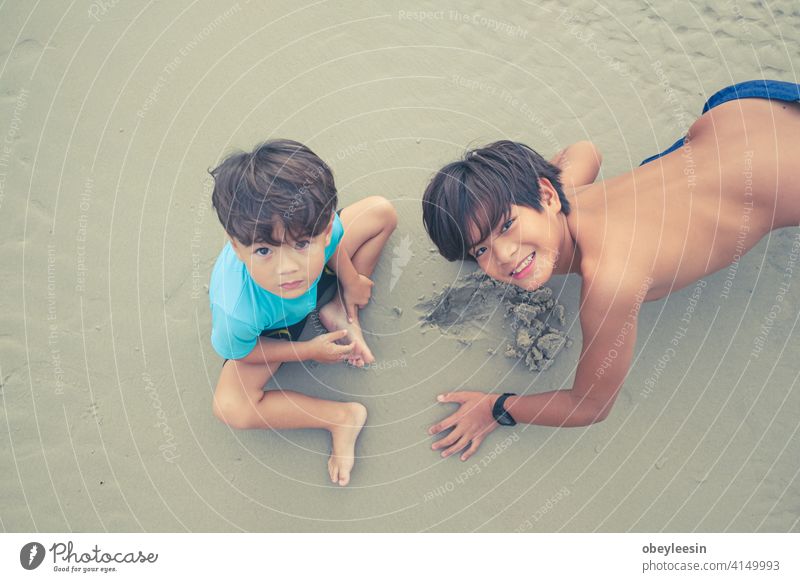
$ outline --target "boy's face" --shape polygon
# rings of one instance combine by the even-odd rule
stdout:
[[[324,232],[315,237],[306,237],[295,241],[287,238],[279,247],[265,243],[256,243],[251,246],[246,246],[234,238],[230,237],[232,246],[238,257],[245,265],[250,275],[260,287],[273,294],[285,299],[290,299],[298,297],[305,293],[323,270],[325,263],[325,249],[331,238],[333,219]],[[279,238],[281,233],[273,233]]]
[[[563,232],[562,222],[558,219],[561,208],[561,204],[557,194],[549,181],[543,178],[540,182],[541,202],[544,208],[541,212],[526,206],[512,205],[508,219],[503,224],[498,224],[488,238],[478,243],[470,249],[470,253],[484,272],[497,281],[513,284],[526,290],[533,290],[539,288],[551,277],[558,258]]]

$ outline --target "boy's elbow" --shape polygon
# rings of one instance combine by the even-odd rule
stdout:
[[[599,169],[603,161],[603,157],[601,152],[597,145],[590,141],[584,140],[585,141],[579,142],[586,153],[588,158],[589,159],[594,161]]]
[[[574,426],[590,426],[598,424],[604,421],[608,416],[608,410],[598,407],[596,408],[591,408],[584,410],[584,413],[581,418],[581,421]]]
[[[593,416],[590,424],[598,424],[604,421],[608,416],[610,412],[610,407],[596,410]]]
[[[595,423],[601,422],[607,418],[610,414],[616,400],[617,393],[615,393],[613,397],[601,403],[598,403],[597,407],[595,411]]]
[[[583,402],[585,426],[597,424],[605,420],[609,415],[614,403],[614,399],[607,400],[593,399],[589,399]]]

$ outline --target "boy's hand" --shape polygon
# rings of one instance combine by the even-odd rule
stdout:
[[[549,161],[562,170],[560,178],[563,186],[577,187],[593,183],[597,176],[602,162],[602,156],[597,147],[591,142],[584,140],[571,145],[558,153]]]
[[[322,363],[329,364],[342,362],[350,353],[353,349],[353,343],[345,344],[340,344],[336,342],[346,338],[348,331],[343,329],[318,336],[308,341],[309,355],[309,359]]]
[[[371,290],[374,284],[369,278],[363,275],[359,274],[357,278],[354,278],[348,282],[342,282],[342,289],[343,299],[349,324],[352,323],[357,313],[357,308],[365,308],[371,296]]]
[[[442,402],[455,402],[460,404],[459,409],[450,416],[430,428],[428,432],[432,435],[442,432],[452,427],[450,434],[431,445],[434,450],[446,448],[441,454],[444,458],[467,448],[461,456],[461,460],[465,461],[475,453],[486,436],[499,426],[493,417],[492,408],[499,395],[480,392],[453,392],[437,396],[437,401]]]

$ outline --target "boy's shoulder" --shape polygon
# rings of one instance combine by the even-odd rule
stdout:
[[[220,308],[228,314],[233,314],[245,291],[248,274],[244,265],[235,254],[230,242],[227,242],[219,254],[212,269],[209,286],[209,297],[211,305]]]
[[[628,307],[632,304],[641,304],[644,300],[654,281],[646,268],[637,268],[634,264],[621,260],[614,260],[609,259],[601,261],[585,260],[580,264],[582,282],[581,295],[581,306],[596,309],[605,306],[610,309],[615,306],[623,305]]]
[[[244,264],[239,260],[229,241],[221,251],[212,270],[209,285],[209,298],[212,314],[215,320],[219,317],[238,321],[242,324],[249,324],[260,330],[276,318],[275,307],[263,298],[264,293],[257,290],[257,285],[248,272]]]
[[[228,242],[220,253],[212,270],[209,287],[209,297],[212,319],[211,343],[220,356],[226,358],[242,358],[251,351],[263,327],[261,307],[254,300],[254,296],[249,290],[249,275],[243,263],[239,260]]]
[[[603,207],[596,203],[590,220],[582,222],[576,240],[580,255],[580,275],[583,281],[581,290],[582,302],[588,300],[595,306],[610,305],[622,302],[628,302],[644,289],[646,293],[653,281],[651,277],[653,262],[650,249],[652,245],[637,245],[632,247],[631,231],[627,214],[602,213],[603,220],[593,220],[602,214],[596,209]]]

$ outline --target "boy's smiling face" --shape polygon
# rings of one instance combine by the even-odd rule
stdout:
[[[261,288],[284,299],[295,299],[307,292],[310,286],[319,276],[325,265],[325,249],[331,239],[333,219],[326,230],[315,237],[300,237],[296,240],[292,240],[287,233],[276,232],[272,235],[284,242],[280,246],[261,242],[246,246],[234,238],[230,237],[232,246],[238,257],[245,265],[250,275]]]
[[[559,217],[561,206],[558,195],[548,180],[540,180],[542,212],[527,206],[511,205],[507,218],[495,227],[490,236],[471,247],[470,253],[476,260],[480,268],[488,275],[498,281],[512,284],[527,290],[534,290],[543,285],[552,275],[559,256],[564,226]],[[478,229],[474,225],[470,225],[470,234],[474,236]]]

